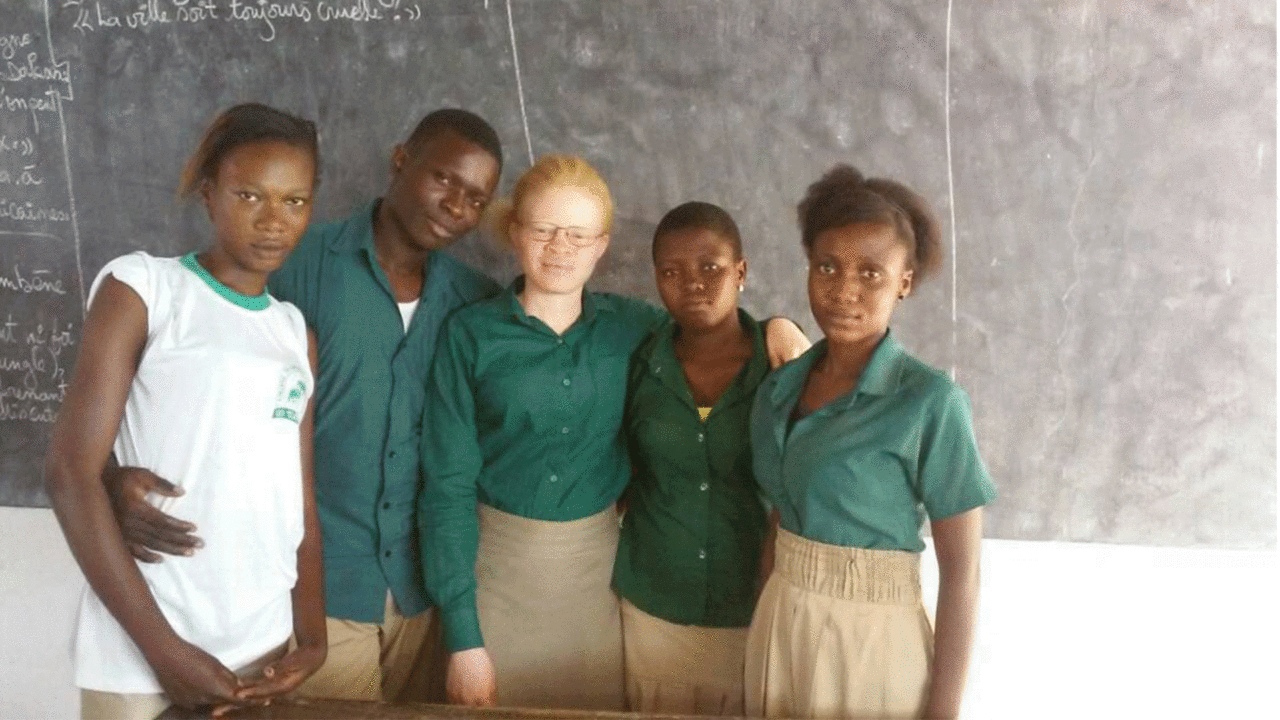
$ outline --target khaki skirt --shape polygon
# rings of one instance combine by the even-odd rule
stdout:
[[[746,709],[748,716],[799,718],[915,718],[922,712],[933,656],[933,631],[921,600],[918,553],[841,547],[814,542],[778,528],[774,569],[756,608],[747,641],[745,677]]]
[[[621,599],[628,711],[652,714],[739,716],[743,715],[743,671],[747,628],[715,628],[675,624],[644,612],[625,599]]]
[[[478,506],[480,529],[476,568],[478,614],[486,648],[494,663],[499,705],[511,707],[622,710],[624,705],[620,610],[610,585],[619,532],[614,506],[587,518],[565,522],[542,521],[516,516],[482,504]]]

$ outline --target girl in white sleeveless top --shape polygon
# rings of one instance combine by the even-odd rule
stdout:
[[[311,482],[311,397],[314,384],[314,346],[299,310],[265,294],[266,279],[290,253],[308,224],[316,175],[317,138],[313,124],[258,104],[234,106],[214,120],[184,170],[180,195],[199,194],[211,221],[214,239],[206,250],[177,258],[156,258],[139,251],[109,262],[94,282],[78,360],[51,441],[45,473],[51,503],[89,584],[80,606],[74,650],[76,684],[82,689],[82,718],[154,718],[170,706],[212,706],[215,715],[239,705],[261,703],[296,686],[324,662],[326,648],[319,530]],[[201,526],[205,547],[193,555],[139,566],[127,551],[100,478],[112,452],[121,464],[142,467],[175,481],[183,494],[159,500],[161,508]],[[284,653],[291,634],[298,648]]]

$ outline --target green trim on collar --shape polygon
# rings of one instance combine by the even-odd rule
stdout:
[[[220,296],[232,303],[247,310],[258,311],[267,309],[270,304],[270,296],[266,291],[256,296],[251,296],[240,293],[222,283],[213,276],[197,261],[195,251],[180,257],[180,263],[195,274]]]

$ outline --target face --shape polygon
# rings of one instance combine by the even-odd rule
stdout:
[[[393,151],[391,185],[384,200],[393,221],[402,232],[396,233],[420,252],[445,247],[476,226],[496,187],[499,176],[498,162],[490,153],[451,130],[445,130],[428,139],[411,154],[403,144]]]
[[[581,292],[607,247],[609,238],[604,232],[605,213],[598,200],[585,191],[571,187],[549,187],[531,194],[516,209],[514,221],[508,230],[525,276],[525,290],[547,294],[572,294]],[[570,240],[571,234],[583,239],[595,238],[583,247]],[[545,229],[551,226],[558,228],[545,240]]]
[[[908,264],[909,249],[898,237],[891,225],[877,223],[858,223],[822,232],[816,237],[811,251],[808,286],[812,313],[830,343],[853,344],[878,342],[887,330],[892,313],[901,297],[910,292],[913,273]]]
[[[655,277],[658,290],[664,304],[681,328],[692,330],[706,330],[728,322],[736,322],[738,287],[746,278],[746,261],[736,257],[731,241],[718,233],[704,228],[683,228],[666,233],[658,238],[655,247]]]
[[[223,158],[214,177],[202,185],[201,194],[214,229],[215,241],[210,257],[216,268],[234,273],[265,276],[279,267],[295,246],[306,228],[311,214],[315,166],[312,152],[281,142],[243,144]]]

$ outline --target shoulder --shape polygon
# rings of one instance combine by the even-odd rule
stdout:
[[[665,311],[643,300],[631,297],[608,292],[592,292],[591,297],[596,306],[597,312],[609,313],[628,323],[633,323],[643,326],[646,331],[656,328],[669,317]]]
[[[444,251],[433,253],[433,262],[438,263],[441,270],[445,273],[464,302],[469,303],[490,298],[498,294],[502,289],[501,285],[484,273],[475,269]]]
[[[899,391],[917,407],[922,408],[930,421],[947,425],[958,421],[971,425],[971,403],[968,393],[944,371],[934,367],[904,352],[900,359],[900,378]]]
[[[158,286],[170,283],[175,278],[181,278],[185,273],[179,258],[155,258],[144,251],[136,251],[110,260],[100,271],[91,286],[89,296],[94,298],[108,275],[129,287],[143,299],[144,303],[149,304],[154,292]]]

